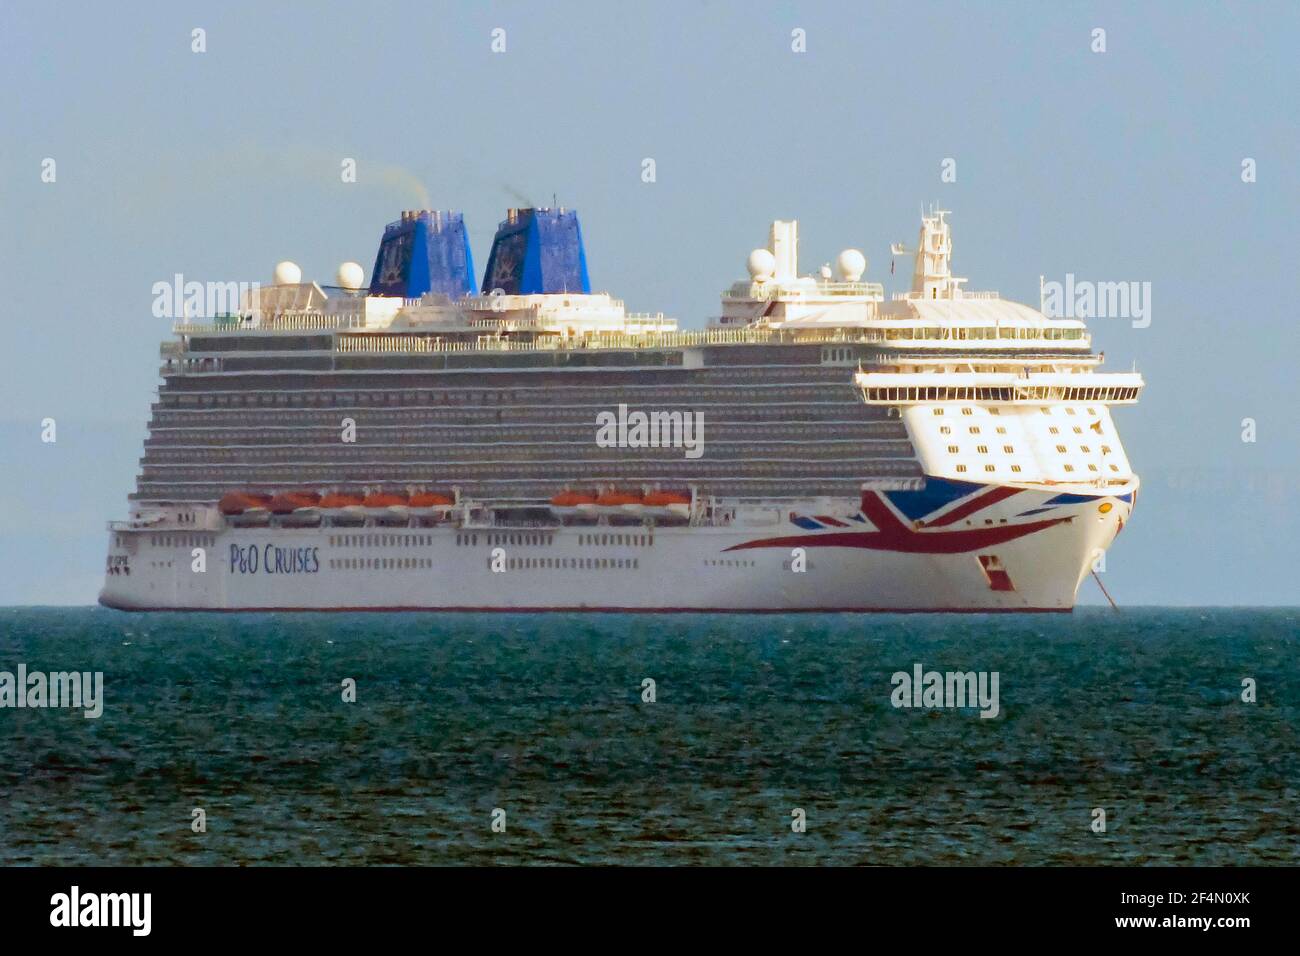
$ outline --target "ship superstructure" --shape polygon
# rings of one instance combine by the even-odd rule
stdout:
[[[866,257],[851,248],[813,277],[798,274],[798,224],[778,220],[706,330],[683,331],[661,314],[632,314],[608,294],[592,291],[579,219],[565,209],[515,209],[500,223],[480,287],[460,214],[413,210],[385,228],[368,287],[359,265],[346,263],[333,286],[305,282],[289,263],[236,314],[180,323],[162,351],[163,376],[128,521],[113,524],[104,604],[127,608],[259,609],[1062,610],[1072,607],[1080,580],[1129,517],[1138,485],[1108,410],[1135,401],[1143,383],[1138,373],[1102,373],[1086,327],[986,293],[968,292],[951,272],[951,233],[943,211],[923,216],[911,291],[887,300],[882,285],[864,280]]]

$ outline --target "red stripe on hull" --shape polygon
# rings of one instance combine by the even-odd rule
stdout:
[[[762,539],[733,546],[724,551],[735,551],[761,548],[840,547],[922,554],[956,554],[1002,544],[1071,520],[1068,516],[1028,523],[949,532],[916,532],[905,528],[894,519],[895,529],[872,532],[828,533]]]
[[[534,614],[549,613],[687,614],[810,614],[833,613],[917,614],[934,613],[938,614],[1071,613],[1074,608],[1018,607],[985,608],[971,607],[909,608],[849,607],[802,608],[735,608],[723,607],[709,608],[667,607],[659,608],[570,606],[566,607],[494,607],[490,606],[424,607],[333,607],[329,608],[277,607],[208,608],[147,606],[131,607],[110,604],[101,600],[100,604],[110,609],[132,613],[155,613],[160,612],[183,613],[502,613]]]

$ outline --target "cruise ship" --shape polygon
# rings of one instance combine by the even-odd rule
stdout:
[[[103,605],[128,610],[854,611],[1069,611],[1082,583],[1132,515],[1139,484],[1112,421],[1111,407],[1135,403],[1144,383],[1138,372],[1104,372],[1085,324],[965,287],[951,272],[952,240],[947,211],[925,212],[915,249],[891,248],[914,261],[910,291],[887,297],[856,248],[810,274],[799,274],[797,222],[777,220],[706,328],[687,332],[661,314],[629,314],[620,300],[592,289],[579,219],[567,208],[512,208],[497,230],[480,287],[462,214],[415,209],[384,228],[368,285],[361,264],[343,263],[333,285],[307,281],[290,261],[225,314],[180,320],[161,347],[161,379],[127,520],[111,522]]]

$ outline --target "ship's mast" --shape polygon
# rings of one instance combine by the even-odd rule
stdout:
[[[769,248],[774,260],[773,279],[777,282],[789,282],[798,278],[798,250],[797,221],[777,221],[772,222],[769,239]]]
[[[952,247],[950,228],[944,217],[949,213],[945,210],[932,210],[930,215],[923,215],[915,261],[911,292],[913,297],[925,299],[943,299],[960,298],[960,286],[966,279],[952,276],[950,266]]]

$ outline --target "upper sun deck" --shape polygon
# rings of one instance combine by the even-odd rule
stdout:
[[[1001,298],[997,292],[964,290],[965,279],[952,276],[949,265],[953,241],[943,211],[924,217],[916,251],[912,289],[886,299],[883,285],[862,279],[868,262],[859,250],[845,249],[837,258],[838,278],[828,263],[814,276],[798,276],[796,222],[773,222],[767,248],[753,250],[748,259],[749,280],[735,283],[722,294],[722,315],[711,324],[720,329],[861,329],[864,334],[940,352],[972,350],[1052,348],[1087,353],[1092,341],[1082,321],[1050,319],[1037,309]],[[896,256],[910,252],[897,244],[891,248]]]
[[[868,262],[858,250],[846,249],[817,275],[798,275],[796,222],[774,222],[768,246],[749,255],[749,280],[734,283],[722,296],[722,314],[702,333],[680,332],[676,321],[659,313],[628,313],[622,300],[590,289],[576,216],[562,210],[514,210],[500,228],[481,293],[473,280],[468,240],[458,215],[423,212],[409,213],[387,227],[369,288],[363,288],[364,270],[353,262],[340,267],[336,286],[301,281],[298,267],[282,262],[272,286],[252,290],[238,313],[174,326],[184,351],[192,339],[247,337],[248,347],[269,353],[279,347],[263,338],[284,337],[287,349],[381,352],[496,351],[514,349],[684,348],[713,344],[864,343],[883,349],[944,356],[1013,354],[1026,357],[1043,353],[1088,362],[1093,341],[1082,321],[1048,318],[1039,310],[1001,298],[996,292],[969,292],[949,268],[952,242],[944,211],[924,217],[916,250],[893,246],[894,255],[915,252],[912,289],[887,298],[883,285],[863,278]],[[306,332],[331,333],[330,338],[288,343],[291,336]],[[238,352],[243,346],[230,341],[220,349]],[[164,346],[165,357],[174,357],[177,348]]]
[[[613,334],[675,333],[677,322],[661,313],[628,313],[622,301],[605,294],[554,293],[519,295],[496,294],[467,296],[456,300],[435,293],[411,300],[382,296],[347,296],[300,307],[295,296],[291,309],[267,309],[252,301],[239,313],[219,316],[208,322],[179,322],[173,325],[175,335],[268,335],[308,331],[360,333],[435,333],[452,336],[498,335],[520,332],[573,336]]]

